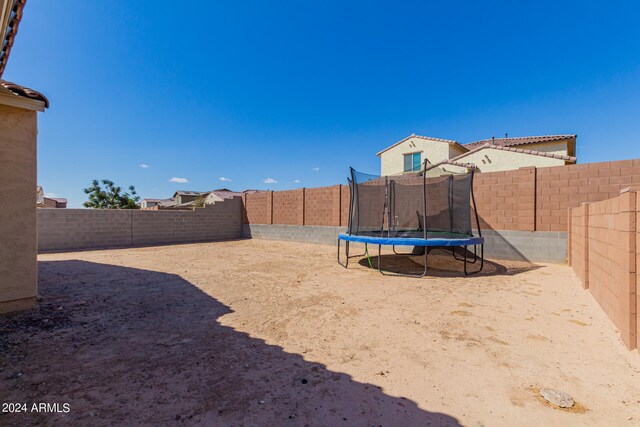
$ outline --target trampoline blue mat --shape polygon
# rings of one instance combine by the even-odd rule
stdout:
[[[340,233],[338,239],[346,241],[382,245],[407,246],[463,246],[483,244],[485,239],[482,237],[471,236],[458,238],[448,238],[438,237],[423,239],[425,238],[414,238],[402,237],[398,238],[382,237],[358,235],[351,235]]]

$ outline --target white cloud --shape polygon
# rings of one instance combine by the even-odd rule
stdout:
[[[320,168],[319,167],[318,167],[311,168],[313,169],[311,170],[316,172],[320,170]]]
[[[172,177],[169,181],[169,182],[182,183],[188,183],[189,181],[188,179],[180,177]]]
[[[138,165],[140,166],[138,167],[145,169],[149,168],[150,166],[148,164],[142,163]]]
[[[220,181],[231,182],[232,180],[232,179],[224,177],[220,177],[220,179],[219,177]]]
[[[292,182],[296,183],[300,183],[301,181],[297,179],[296,179]]]
[[[57,193],[45,193],[44,196],[50,198],[55,198],[59,197]]]
[[[264,183],[269,184],[274,184],[278,182],[278,181],[272,178],[267,178],[263,180]]]

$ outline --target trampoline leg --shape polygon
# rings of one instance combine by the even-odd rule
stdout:
[[[366,251],[362,254],[355,255],[351,255],[349,254],[350,248],[350,242],[347,240],[345,243],[346,258],[345,263],[342,263],[340,257],[340,245],[341,247],[340,240],[342,239],[338,239],[338,263],[345,268],[348,268],[349,258],[361,257],[365,255],[366,255]],[[366,245],[365,243],[365,247],[366,249]]]
[[[411,256],[422,255],[422,251],[418,251],[420,252],[416,253],[416,248],[421,248],[422,250],[426,250],[425,249],[424,247],[413,247],[415,248],[411,251],[413,252],[405,253],[397,252],[396,248],[395,250],[395,244],[394,246],[393,244],[392,249],[395,255],[404,256]]]
[[[467,275],[468,275],[467,268],[467,246],[464,246],[464,274]]]
[[[385,272],[381,266],[381,246],[379,243],[378,248],[378,258],[377,262],[379,271],[382,275],[393,276],[420,278],[426,276],[428,268],[427,263],[428,252],[426,249],[424,252],[424,269],[423,273],[419,275],[398,273],[389,272],[389,271]],[[404,254],[398,254],[401,255],[406,255]]]
[[[452,246],[451,248],[454,259],[458,260],[459,261],[464,261],[466,257],[466,253],[465,253],[465,257],[459,259],[455,252],[456,246]],[[475,264],[477,260],[477,245],[474,245],[474,257],[473,261],[468,261],[469,264]],[[465,247],[465,252],[467,251],[466,246]]]
[[[338,239],[338,252],[337,256],[338,260],[338,263],[345,268],[348,268],[349,254],[349,241],[347,241],[345,242],[346,256],[346,260],[344,264],[341,262],[340,257],[340,240],[342,239]]]
[[[484,244],[480,244],[480,266],[478,270],[472,272],[468,272],[467,269],[467,248],[465,245],[464,266],[464,272],[466,276],[470,275],[475,274],[479,272],[483,269],[484,259]],[[471,264],[475,263],[478,257],[477,251],[477,247],[478,246],[474,245],[474,260],[473,262],[469,262],[469,264]]]

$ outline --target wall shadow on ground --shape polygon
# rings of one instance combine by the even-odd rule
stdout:
[[[434,249],[428,253],[428,264],[427,277],[464,277],[463,262],[455,259],[450,249]],[[401,256],[394,254],[383,254],[379,258],[377,254],[369,257],[372,265],[376,270],[380,259],[383,269],[392,272],[400,272],[406,274],[421,274],[424,270],[424,255]],[[492,276],[496,275],[511,276],[540,268],[540,266],[529,262],[516,262],[508,267],[496,261],[485,259],[482,271],[476,276]],[[469,272],[477,271],[481,265],[479,259],[474,263],[467,266]],[[370,268],[369,261],[365,256],[357,261],[360,266]],[[463,255],[462,249],[458,248],[456,252],[458,258],[462,259]],[[473,261],[473,255],[469,254],[469,261]]]
[[[0,316],[0,378],[0,393],[8,401],[69,403],[72,411],[67,414],[0,414],[0,424],[128,425],[144,423],[154,425],[178,424],[231,425],[404,425],[459,426],[458,420],[448,415],[423,410],[410,400],[385,394],[378,386],[355,381],[347,374],[330,371],[322,364],[306,361],[300,356],[219,323],[219,318],[233,311],[178,275],[75,260],[39,262],[39,303],[34,310]]]

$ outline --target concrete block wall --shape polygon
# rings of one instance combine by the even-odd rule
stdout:
[[[349,185],[341,185],[341,207],[340,222],[339,224],[343,226],[347,226],[349,222],[349,209],[351,193]]]
[[[591,293],[619,330],[622,340],[629,349],[637,348],[638,315],[637,311],[638,301],[636,268],[640,255],[640,245],[637,235],[639,231],[636,225],[640,217],[639,194],[626,188],[616,197],[598,202],[586,203],[582,206],[571,209],[570,220],[572,234],[570,238],[571,246],[571,265]]]
[[[273,207],[272,209],[273,194],[272,190],[265,192],[260,192],[244,194],[243,201],[243,211],[244,223],[272,224]]]
[[[519,170],[485,173],[479,173],[474,176],[474,194],[482,229],[530,231],[536,231],[535,222],[536,168],[524,168]]]
[[[253,224],[243,224],[242,229],[242,236],[246,238],[251,238],[271,240],[303,242],[330,245],[336,245],[338,234],[346,231],[346,227],[334,226],[309,226]]]
[[[482,235],[485,239],[484,252],[485,257],[490,259],[556,263],[567,263],[567,232],[561,232],[527,231],[511,230],[489,230],[482,230]]]
[[[536,229],[542,231],[567,231],[567,209],[580,206],[583,202],[595,202],[618,196],[620,191],[625,188],[640,184],[640,159],[572,165],[543,168],[537,169],[536,212]]]
[[[485,238],[484,254],[486,258],[509,260],[560,263],[565,263],[567,255],[567,234],[563,232],[542,232],[502,231],[490,230],[482,233]],[[243,237],[272,240],[314,243],[329,245],[336,245],[338,234],[346,231],[346,226],[306,226],[284,225],[254,224],[243,224]]]
[[[620,190],[630,185],[640,184],[640,159],[632,160],[539,168],[528,167],[517,170],[475,174],[474,190],[480,224],[486,238],[485,255],[499,259],[520,259],[537,262],[565,262],[568,256],[574,258],[573,265],[586,288],[589,284],[589,239],[585,239],[590,230],[585,222],[588,215],[580,216],[581,204],[604,200],[619,195]],[[254,226],[269,224],[335,227],[345,227],[348,223],[350,191],[348,186],[341,185],[300,191],[250,194],[245,197],[245,224],[249,224],[254,236],[265,236],[272,238],[290,239],[289,234],[308,240],[305,233],[292,229],[280,228],[269,231],[263,227]],[[313,229],[322,235],[314,240],[323,241],[329,232]],[[576,208],[573,215],[567,215],[567,208]],[[407,183],[421,178],[406,176]]]
[[[497,230],[567,232],[567,208],[578,207],[581,203],[598,201],[613,197],[626,187],[640,184],[640,159],[538,168],[529,167],[516,170],[475,174],[474,191],[482,229]],[[298,225],[303,224],[333,226],[347,225],[350,194],[349,186],[336,186],[317,189],[302,189],[285,192],[270,192],[245,195],[246,224],[281,224]],[[338,197],[340,201],[340,218],[329,211],[335,208],[335,201]]]
[[[341,224],[341,217],[342,185],[338,185],[330,187],[311,188],[306,189],[304,211],[304,225],[328,226]]]
[[[588,289],[589,285],[588,264],[588,244],[589,240],[588,235],[589,228],[588,225],[588,209],[586,203],[580,206],[569,210],[568,256],[568,261],[583,285],[583,288]]]
[[[237,238],[241,237],[242,209],[242,202],[240,198],[233,198],[191,211],[151,210],[107,210],[85,209],[39,209],[37,213],[38,247],[39,252],[94,249],[210,241]]]
[[[277,224],[304,225],[305,188],[295,190],[272,192],[272,204],[273,208],[272,213],[272,223]]]

